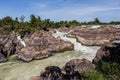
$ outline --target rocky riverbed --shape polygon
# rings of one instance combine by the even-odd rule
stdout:
[[[95,57],[94,58],[92,62],[89,61],[89,60],[82,58],[84,59],[73,59],[68,62],[61,68],[57,66],[48,66],[41,72],[39,76],[35,76],[30,78],[30,80],[77,80],[77,79],[81,80],[85,77],[84,74],[89,73],[99,69],[99,71],[102,70],[104,74],[105,73],[108,73],[107,76],[110,76],[105,79],[112,80],[119,80],[120,78],[119,69],[120,71],[119,63],[120,65],[120,53],[119,55],[120,49],[120,43],[108,43],[110,44],[106,44],[100,48],[97,52]],[[101,69],[106,69],[104,70],[111,69],[109,70],[113,72],[112,73],[106,72]],[[107,62],[107,64],[109,64],[109,67],[108,66],[108,65],[103,65],[102,62]],[[107,67],[108,67],[108,68],[107,69],[103,67]],[[111,67],[110,64],[113,64]],[[93,76],[92,79],[95,79]],[[118,73],[116,72],[114,71],[118,71]],[[118,63],[116,64],[113,63]],[[100,79],[103,80],[104,80],[104,79]],[[96,66],[96,70],[95,68]],[[97,80],[99,80],[98,78]]]
[[[0,62],[3,62],[8,61],[8,62],[0,64],[0,80],[29,80],[29,78],[32,77],[32,78],[31,79],[37,78],[35,80],[39,79],[41,77],[33,77],[31,76],[36,76],[36,75],[40,76],[40,73],[42,70],[44,75],[44,71],[43,71],[46,66],[47,70],[45,69],[45,73],[49,70],[53,70],[52,72],[56,71],[57,68],[58,71],[64,71],[61,73],[65,75],[62,76],[68,76],[69,74],[66,73],[65,70],[70,70],[67,68],[65,69],[64,66],[65,68],[67,64],[72,65],[72,62],[74,65],[74,61],[76,67],[71,69],[74,73],[74,71],[78,70],[79,73],[86,71],[92,70],[96,67],[91,62],[95,63],[101,61],[105,59],[105,61],[112,58],[112,59],[117,55],[118,56],[116,60],[119,62],[119,53],[118,55],[119,49],[119,45],[117,44],[111,44],[112,46],[107,45],[107,47],[100,48],[99,46],[85,46],[88,45],[94,45],[92,44],[99,45],[104,45],[109,42],[113,39],[119,39],[119,28],[112,27],[108,26],[104,27],[94,28],[86,28],[86,29],[82,27],[76,27],[71,30],[72,29],[67,29],[65,28],[64,32],[61,32],[59,31],[63,29],[54,30],[50,32],[42,31],[33,32],[35,33],[26,34],[24,38],[21,39],[21,38],[18,34],[12,33],[9,35],[1,35],[0,38]],[[78,40],[77,36],[80,38],[82,34],[82,37],[86,39],[85,41],[86,41],[90,44],[82,45],[80,42],[82,41],[77,42]],[[111,57],[109,56],[114,55],[111,53],[115,53],[116,54],[115,56]],[[26,61],[30,63],[25,63],[21,61]],[[82,69],[77,67],[81,66],[83,70],[80,70]],[[43,79],[46,78],[46,79],[49,77],[42,77]],[[34,60],[36,59],[43,59],[41,60]],[[114,48],[113,51],[110,49]],[[52,78],[51,73],[49,74]],[[89,64],[92,66],[87,66]],[[72,79],[71,76],[68,77]],[[95,39],[96,39],[96,41],[92,40]],[[100,41],[100,42],[97,41],[101,40]],[[100,49],[100,50],[97,49],[101,48]],[[102,34],[105,33],[107,34]],[[95,35],[94,37],[92,36]],[[82,40],[81,38],[79,39]],[[53,67],[48,67],[51,66]],[[107,43],[106,41],[107,39]],[[97,55],[96,53],[97,51]]]
[[[113,26],[108,25],[106,26],[102,26],[98,25],[100,26],[96,26],[82,27],[77,27],[73,28],[73,29],[67,36],[69,37],[73,37],[77,39],[77,41],[81,42],[82,44],[91,46],[94,45],[103,45],[110,42],[114,40],[116,40],[120,39],[120,28]],[[95,28],[96,27],[98,28]]]
[[[15,54],[17,54],[17,58],[24,61],[30,61],[34,59],[41,59],[51,56],[53,52],[57,52],[69,50],[73,50],[74,47],[73,44],[67,41],[64,41],[59,38],[54,38],[49,32],[43,31],[38,31],[33,33],[32,33],[25,36],[23,40],[22,40],[19,35],[18,37],[15,33],[11,33],[10,35],[6,35],[0,36],[0,62],[5,62],[8,56]]]

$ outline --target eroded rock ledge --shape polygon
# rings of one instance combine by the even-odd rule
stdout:
[[[89,46],[94,45],[102,45],[106,43],[109,43],[110,41],[120,39],[120,28],[116,28],[111,26],[103,26],[95,29],[93,29],[89,27],[75,27],[72,32],[71,32],[66,36],[70,37],[74,37],[75,38],[80,42],[85,45],[91,45]]]
[[[42,31],[38,31],[30,35],[24,37],[25,43],[26,43],[26,47],[22,48],[20,52],[19,52],[17,56],[18,58],[19,59],[20,59],[24,61],[30,61],[34,59],[42,59],[50,56],[52,52],[58,52],[68,50],[72,50],[74,46],[70,42],[64,41],[58,38],[54,38],[49,32]]]

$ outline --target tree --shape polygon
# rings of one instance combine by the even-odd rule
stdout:
[[[12,25],[13,24],[13,20],[12,17],[8,16],[7,16],[3,18],[2,21],[2,26],[7,25]]]
[[[22,15],[20,18],[20,21],[23,22],[24,22],[25,16]]]
[[[50,20],[51,19],[46,19],[43,21],[42,28],[43,30],[47,30],[47,28],[51,27]]]
[[[95,18],[94,23],[95,24],[100,24],[100,22],[98,18]]]
[[[36,16],[32,14],[30,17],[30,21],[31,27],[36,27],[38,23],[38,18]],[[39,19],[40,21],[40,16]]]
[[[0,18],[0,27],[2,27],[2,20]]]
[[[79,22],[76,20],[71,21],[69,22],[70,26],[79,26]]]

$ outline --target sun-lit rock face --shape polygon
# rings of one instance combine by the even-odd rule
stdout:
[[[29,36],[27,36],[24,38],[26,45],[25,47],[21,49],[21,50],[18,54],[18,58],[24,61],[30,61],[34,59],[42,59],[50,56],[52,52],[57,52],[66,50],[70,50],[73,49],[73,44],[69,43],[71,42],[64,41],[58,38],[54,38],[49,32],[41,31],[37,31],[39,32],[36,32],[32,34]]]
[[[120,28],[118,28],[111,26],[103,26],[98,28],[84,27],[75,27],[72,32],[71,32],[66,36],[70,37],[74,37],[78,39],[77,40],[83,44],[88,45],[102,45],[106,43],[108,43],[113,40],[120,39]]]

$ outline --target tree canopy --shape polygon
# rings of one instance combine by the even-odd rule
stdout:
[[[46,30],[49,28],[53,28],[66,27],[71,27],[85,25],[94,25],[109,24],[113,24],[115,25],[120,24],[120,22],[112,21],[110,23],[106,23],[100,22],[101,21],[97,18],[94,19],[94,21],[88,22],[78,22],[77,20],[67,21],[60,21],[58,22],[52,21],[49,19],[41,20],[41,17],[40,16],[36,16],[33,14],[31,14],[30,17],[30,21],[23,21],[25,20],[25,16],[23,14],[20,18],[16,17],[14,20],[12,17],[8,16],[4,17],[5,18],[0,19],[0,33],[9,32],[13,31],[13,30],[20,33],[25,33],[30,31],[41,30],[41,29]]]

